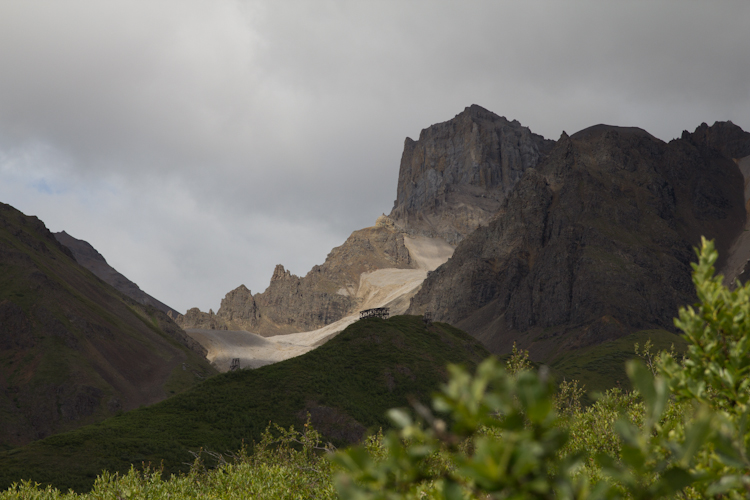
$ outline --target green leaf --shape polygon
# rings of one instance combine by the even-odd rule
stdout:
[[[683,465],[687,466],[690,461],[700,448],[706,443],[711,432],[711,428],[712,418],[705,408],[696,418],[685,431],[685,438],[680,448],[677,458]]]
[[[694,478],[689,472],[682,468],[678,467],[673,467],[664,471],[660,479],[660,482],[664,483],[667,487],[664,492],[670,494],[680,491],[689,486],[694,482]]]
[[[712,484],[707,488],[706,493],[707,495],[711,496],[724,494],[733,490],[738,491],[742,489],[744,485],[742,476],[738,475],[725,475],[718,481]]]
[[[623,444],[620,454],[623,462],[632,468],[639,472],[643,472],[646,462],[646,457],[642,451],[642,450],[636,447],[625,444]]]
[[[746,465],[741,453],[735,446],[731,436],[724,434],[719,434],[713,439],[714,449],[721,462],[727,466],[741,469],[745,467]]]
[[[615,422],[614,429],[623,441],[625,443],[634,447],[639,447],[639,429],[624,418],[620,418]]]
[[[607,454],[603,453],[598,453],[596,456],[596,462],[602,469],[603,473],[615,480],[622,483],[629,483],[632,479],[632,475],[625,469],[613,458]]]
[[[629,360],[626,364],[626,371],[633,385],[639,392],[642,396],[647,409],[647,426],[651,427],[659,420],[665,409],[669,398],[669,393],[666,381],[661,377],[654,378],[649,369],[642,363],[638,360]]]
[[[386,415],[394,424],[398,428],[402,429],[408,427],[412,425],[413,421],[409,414],[405,411],[401,409],[389,409]]]
[[[463,500],[464,497],[462,487],[457,483],[453,481],[446,479],[443,483],[442,492],[442,496],[447,500]]]

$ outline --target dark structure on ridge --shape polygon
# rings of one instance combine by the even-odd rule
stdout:
[[[380,308],[376,308],[360,311],[360,319],[370,318],[373,317],[377,317],[383,319],[388,319],[389,315],[389,308],[385,307]]]

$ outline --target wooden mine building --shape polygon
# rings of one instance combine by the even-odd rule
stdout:
[[[360,311],[360,319],[370,318],[373,317],[377,317],[383,319],[388,319],[389,315],[389,308],[385,307],[380,308],[376,308]]]

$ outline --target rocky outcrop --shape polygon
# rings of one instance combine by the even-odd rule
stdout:
[[[412,300],[409,313],[431,312],[436,320],[446,321],[470,332],[496,353],[506,353],[514,341],[531,350],[532,355],[544,360],[561,349],[572,349],[591,345],[641,329],[656,328],[671,330],[678,307],[695,301],[689,266],[701,234],[716,239],[720,253],[724,255],[734,237],[741,231],[745,221],[742,177],[735,163],[713,145],[724,144],[743,152],[744,144],[721,140],[727,128],[735,135],[736,129],[720,123],[666,144],[641,129],[594,126],[569,137],[564,133],[546,159],[535,169],[529,169],[512,190],[491,222],[460,242],[452,258],[426,279],[421,290]]]
[[[340,246],[333,249],[322,265],[316,265],[303,277],[298,277],[280,265],[275,267],[269,286],[264,292],[253,295],[243,284],[225,296],[217,313],[202,313],[195,307],[176,320],[183,328],[245,330],[265,336],[314,330],[334,322],[355,311],[360,301],[356,298],[361,274],[385,268],[410,269],[416,268],[404,243],[404,233],[389,217],[381,216],[375,226],[356,231]]]
[[[237,289],[229,292],[221,302],[221,305],[217,315],[225,324],[239,325],[242,324],[253,325],[257,325],[259,317],[258,307],[250,290],[241,284]],[[277,266],[271,281],[280,280],[279,274],[283,275],[283,266]]]
[[[185,329],[189,328],[215,330],[227,330],[227,326],[225,322],[214,314],[213,310],[210,309],[208,313],[200,311],[200,308],[192,308],[187,311],[185,315],[178,315],[174,320],[180,327]]]
[[[687,131],[683,131],[682,139],[693,144],[715,149],[721,152],[724,156],[734,159],[739,159],[750,156],[750,133],[743,130],[729,121],[725,122],[717,122],[713,125],[709,127],[706,123],[702,123],[692,134]]]
[[[166,314],[175,310],[141,290],[139,286],[111,267],[103,256],[91,245],[87,241],[76,239],[63,231],[58,233],[52,233],[59,242],[70,250],[78,263],[90,271],[102,280],[130,298],[143,305],[155,307]]]
[[[257,295],[255,299],[260,309],[260,314],[263,321],[264,333],[313,330],[334,322],[346,315],[355,304],[348,294],[338,292],[349,284],[339,279],[330,267],[325,265],[315,266],[303,279],[292,274],[280,265],[276,266],[271,282],[265,292]],[[326,263],[332,263],[330,257]]]
[[[554,143],[532,132],[516,121],[509,121],[477,105],[472,105],[451,120],[422,130],[418,141],[406,138],[400,168],[396,199],[390,217],[412,233],[441,237],[450,243],[455,244],[491,217],[499,208],[502,201],[527,170],[537,165],[549,151]]]

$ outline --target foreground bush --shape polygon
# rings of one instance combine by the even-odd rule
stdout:
[[[242,450],[237,456],[227,457],[214,453],[207,454],[221,463],[217,468],[206,469],[203,460],[204,453],[198,454],[189,474],[163,479],[161,471],[147,467],[140,471],[133,468],[125,475],[104,473],[97,478],[93,488],[89,493],[79,494],[71,492],[66,494],[50,487],[43,489],[27,482],[17,485],[0,494],[0,500],[11,499],[67,500],[184,499],[260,499],[265,500],[332,499],[336,497],[331,480],[331,464],[321,452],[326,451],[317,432],[306,423],[302,431],[277,427],[273,431],[267,429],[252,455],[248,455]]]
[[[597,499],[623,498],[652,499],[669,497],[694,498],[747,498],[750,494],[750,440],[748,431],[750,388],[750,283],[731,292],[722,285],[722,277],[713,275],[717,254],[712,243],[703,240],[693,277],[700,303],[695,307],[681,308],[676,324],[691,344],[686,359],[680,362],[666,352],[658,356],[650,369],[639,361],[628,361],[627,372],[635,391],[629,395],[613,389],[591,408],[560,417],[556,411],[554,389],[543,368],[538,374],[528,370],[512,375],[492,359],[483,362],[474,377],[457,367],[451,367],[451,380],[435,398],[432,410],[416,405],[416,419],[403,410],[392,410],[390,416],[397,428],[383,438],[383,459],[376,459],[362,447],[342,451],[333,460],[347,472],[336,477],[337,490],[343,498],[430,498]],[[449,466],[432,467],[436,455]]]

